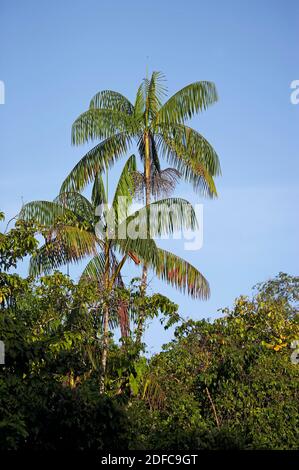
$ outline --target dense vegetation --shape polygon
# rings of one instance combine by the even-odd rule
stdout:
[[[299,337],[298,309],[299,279],[281,273],[276,279],[258,286],[255,296],[251,299],[240,297],[232,310],[224,310],[222,317],[214,321],[181,321],[177,313],[177,306],[159,294],[140,298],[139,290],[133,283],[130,289],[124,288],[117,294],[128,301],[131,318],[129,334],[119,344],[109,336],[109,358],[105,395],[99,393],[101,374],[102,323],[98,312],[101,307],[96,283],[75,283],[68,277],[58,272],[35,280],[4,272],[3,267],[13,266],[25,255],[37,249],[34,226],[18,222],[15,228],[0,237],[0,302],[0,336],[5,344],[5,364],[1,365],[0,386],[0,449],[115,449],[215,449],[240,448],[293,449],[299,446],[299,365],[290,361],[292,341]],[[140,308],[140,301],[148,319],[158,314],[166,327],[177,322],[174,340],[163,347],[162,352],[147,359],[134,341],[134,310]]]
[[[203,136],[185,122],[217,101],[216,86],[210,82],[196,82],[183,88],[162,104],[166,92],[164,77],[156,71],[151,77],[143,80],[132,103],[120,93],[106,90],[95,94],[88,109],[75,122],[72,129],[73,143],[77,145],[97,139],[101,140],[77,164],[63,182],[55,201],[35,201],[24,204],[12,228],[0,234],[0,339],[5,347],[5,361],[0,366],[0,450],[9,450],[197,449],[296,449],[299,443],[299,367],[294,344],[299,338],[298,306],[299,294],[299,278],[280,273],[276,278],[258,286],[252,299],[240,296],[231,310],[224,309],[221,316],[213,322],[186,320],[179,314],[177,305],[160,293],[147,294],[148,273],[151,269],[157,277],[195,299],[207,299],[210,294],[209,282],[196,267],[174,253],[161,249],[156,241],[160,236],[197,228],[195,210],[187,200],[171,196],[180,177],[192,184],[194,190],[207,197],[217,197],[214,179],[220,172],[220,163],[215,150]],[[174,339],[157,354],[148,359],[143,341],[145,326],[157,316],[165,329],[175,325]],[[114,162],[126,154],[128,158],[118,179],[112,201],[109,206],[109,171]],[[60,272],[61,266],[87,262],[77,283]],[[126,263],[142,267],[142,275],[125,282],[121,271]],[[29,277],[23,278],[17,274],[19,263],[29,256]],[[133,142],[144,169],[139,172],[136,155],[130,155]],[[143,208],[133,212],[131,203],[142,200]],[[82,193],[90,182],[92,186],[90,199]],[[172,166],[162,169],[162,157]]]

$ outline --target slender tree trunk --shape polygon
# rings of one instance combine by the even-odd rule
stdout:
[[[103,347],[101,361],[101,367],[100,388],[100,392],[102,395],[105,391],[105,379],[107,364],[108,346],[108,342],[109,336],[108,338],[109,329],[108,325],[109,317],[109,308],[108,304],[105,304],[104,309],[104,315],[103,336]]]
[[[144,170],[145,176],[145,203],[147,208],[150,205],[151,201],[151,170],[150,147],[150,143],[149,136],[148,132],[145,132],[144,136],[145,152]],[[142,286],[144,293],[145,293],[147,285],[147,267],[145,264],[143,268],[142,281]],[[147,221],[147,230],[149,230],[149,218]]]
[[[144,164],[145,168],[145,201],[147,207],[150,204],[151,200],[151,169],[150,148],[150,137],[148,132],[145,132],[144,136],[145,152],[145,160]]]
[[[109,287],[109,272],[110,268],[109,251],[109,244],[105,249],[105,283],[104,281],[105,289],[105,296],[106,296],[104,304],[103,325],[103,346],[101,360],[101,365],[100,388],[100,394],[103,394],[105,391],[105,378],[107,365],[107,361],[109,340],[109,301],[108,297]]]
[[[145,131],[144,136],[145,155],[144,162],[145,186],[145,202],[147,208],[150,205],[151,201],[151,169],[150,146],[150,139],[148,131]],[[140,311],[137,328],[136,341],[137,344],[140,345],[142,337],[145,318],[145,311]],[[148,275],[148,269],[146,264],[144,264],[143,267],[141,285],[141,295],[145,296],[146,292]],[[147,230],[149,230],[149,218],[147,221]]]
[[[206,392],[211,405],[215,420],[218,430],[220,427],[220,422],[217,413],[216,408],[213,401],[209,391],[208,387],[206,387]]]

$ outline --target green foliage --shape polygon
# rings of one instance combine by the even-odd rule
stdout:
[[[15,227],[6,234],[0,233],[0,272],[7,271],[11,268],[16,268],[17,260],[22,259],[29,254],[33,254],[38,245],[35,235],[38,229],[35,223],[31,221],[26,222],[21,220],[16,222]]]
[[[118,287],[115,292],[116,298],[126,304],[131,322],[129,334],[116,344],[111,333],[108,341],[109,357],[105,380],[105,394],[98,393],[101,377],[101,356],[103,348],[103,294],[97,284],[83,279],[78,284],[59,272],[41,277],[38,282],[3,271],[1,275],[0,338],[5,344],[5,364],[0,366],[0,450],[54,450],[151,449],[155,450],[226,449],[297,449],[299,441],[299,367],[290,360],[292,342],[299,338],[298,307],[298,279],[282,273],[275,279],[260,285],[254,298],[238,297],[232,310],[224,308],[222,317],[213,321],[183,321],[178,314],[178,306],[162,295],[140,296],[140,282],[135,278],[129,288]],[[176,324],[174,339],[158,354],[148,360],[142,353],[146,346],[135,342],[134,328],[138,323],[140,310],[146,323],[158,317],[166,329]],[[11,261],[15,264],[29,249],[34,250],[33,233],[17,226],[9,237],[8,248],[14,244],[19,247]],[[110,298],[112,311],[114,300]]]
[[[292,340],[299,339],[299,329],[293,305],[285,299],[290,299],[288,286],[292,286],[292,299],[298,295],[296,278],[281,276],[261,286],[258,295],[251,300],[240,296],[232,310],[223,310],[225,316],[211,323],[204,320],[198,322],[188,321],[177,327],[174,340],[164,347],[164,351],[152,358],[147,375],[147,389],[144,395],[144,403],[135,400],[130,411],[131,417],[136,424],[134,437],[140,448],[165,449],[186,449],[190,448],[213,449],[297,449],[299,441],[299,415],[298,404],[299,367],[290,360]],[[276,288],[269,291],[269,285]]]
[[[5,344],[5,365],[1,366],[0,383],[0,449],[23,449],[40,450],[85,449],[98,450],[109,444],[118,448],[127,445],[124,431],[127,419],[114,398],[100,397],[98,391],[98,373],[94,369],[88,354],[89,349],[96,355],[100,355],[101,343],[99,335],[101,331],[101,319],[91,307],[97,298],[97,292],[89,285],[76,285],[67,277],[58,272],[53,275],[41,278],[40,283],[36,284],[29,280],[18,279],[17,287],[13,289],[14,303],[1,307],[0,326],[0,336]]]
[[[97,283],[81,281],[76,285],[69,277],[59,272],[41,277],[37,283],[32,278],[22,279],[16,274],[1,273],[0,336],[5,345],[5,364],[0,366],[0,449],[52,450],[73,449],[98,450],[109,447],[118,448],[128,448],[129,424],[125,408],[128,398],[137,394],[147,366],[146,358],[140,357],[140,349],[130,337],[123,338],[121,347],[116,346],[111,337],[109,344],[111,359],[107,376],[107,391],[105,397],[99,394],[103,332],[103,311]],[[145,296],[143,301],[147,319],[162,314],[174,322],[177,307],[164,297],[158,294],[151,299]],[[121,300],[128,303],[133,319],[139,306],[137,293],[139,289],[136,284],[130,292],[121,287],[116,291]],[[15,256],[21,259],[28,248],[28,243],[19,243],[22,247]],[[14,231],[17,241],[27,237],[26,232]]]

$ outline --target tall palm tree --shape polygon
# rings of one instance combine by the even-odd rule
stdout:
[[[139,87],[133,104],[124,96],[118,92],[107,90],[101,91],[92,98],[89,109],[78,117],[72,126],[72,143],[77,145],[98,139],[102,140],[84,156],[73,169],[63,183],[61,191],[81,191],[87,183],[92,181],[96,174],[114,163],[117,159],[126,154],[135,141],[138,148],[139,154],[144,166],[145,205],[149,205],[151,201],[151,194],[157,196],[157,185],[155,181],[157,174],[161,180],[162,174],[160,158],[165,158],[180,174],[187,181],[192,183],[194,190],[199,191],[210,198],[217,195],[214,179],[220,172],[220,165],[218,157],[214,149],[204,137],[194,129],[186,125],[186,121],[195,114],[204,110],[217,101],[217,93],[215,85],[211,82],[201,81],[189,84],[177,92],[163,104],[162,100],[166,95],[165,78],[160,72],[153,72],[150,79],[145,78]],[[147,281],[147,270],[146,265],[143,274],[143,283],[145,288]]]
[[[107,195],[101,175],[97,173],[92,189],[91,202],[81,194],[75,191],[63,192],[53,201],[34,201],[23,206],[19,218],[26,220],[35,220],[43,225],[46,236],[46,242],[30,260],[30,274],[37,275],[70,262],[77,262],[87,256],[94,255],[81,276],[96,279],[100,284],[106,299],[103,306],[103,348],[101,361],[102,369],[101,391],[104,392],[104,380],[106,368],[109,338],[109,298],[114,288],[122,284],[121,271],[126,261],[131,258],[137,265],[141,262],[151,266],[158,276],[194,297],[207,298],[209,294],[209,286],[203,275],[189,263],[173,254],[159,248],[146,230],[146,237],[138,235],[132,238],[123,235],[132,223],[140,227],[146,225],[150,218],[150,234],[154,237],[172,233],[177,230],[188,229],[194,230],[196,226],[196,218],[193,208],[186,200],[179,198],[169,198],[152,203],[129,215],[129,210],[134,194],[134,176],[136,169],[136,159],[133,154],[125,165],[117,185],[111,208],[107,207]],[[123,333],[127,327],[123,305],[119,305],[118,314]],[[184,217],[187,209],[190,217]],[[170,217],[164,216],[170,210]],[[121,259],[117,260],[120,253]]]

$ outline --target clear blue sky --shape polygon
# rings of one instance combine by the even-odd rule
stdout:
[[[194,202],[204,202],[204,246],[200,251],[183,253],[181,242],[172,243],[171,248],[191,261],[203,272],[210,282],[212,295],[208,302],[193,301],[153,279],[151,291],[160,290],[179,304],[181,315],[194,318],[215,317],[218,308],[232,305],[235,297],[242,293],[249,294],[253,285],[282,271],[298,275],[299,235],[298,212],[298,139],[299,107],[290,103],[290,82],[299,78],[298,56],[299,30],[299,4],[295,1],[272,0],[230,1],[170,0],[145,2],[141,1],[55,0],[47,2],[2,0],[0,6],[0,79],[6,83],[6,103],[0,106],[0,148],[1,162],[0,185],[0,208],[9,218],[18,212],[22,200],[53,199],[67,173],[90,146],[75,148],[70,145],[70,131],[73,120],[86,109],[93,94],[102,89],[115,89],[133,99],[138,84],[145,74],[147,63],[149,70],[162,70],[168,78],[168,87],[171,94],[188,83],[198,80],[211,80],[216,83],[220,97],[219,103],[192,121],[192,125],[210,141],[220,156],[223,175],[217,180],[219,200],[204,201],[185,184],[180,184],[176,193]],[[149,330],[147,336],[152,352],[170,337],[155,323]],[[114,172],[118,173],[122,165],[117,165]]]

